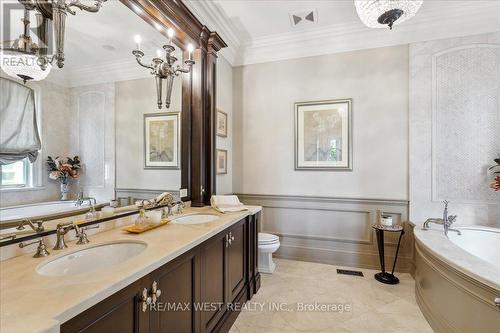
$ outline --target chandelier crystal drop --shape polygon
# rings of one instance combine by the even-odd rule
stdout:
[[[399,24],[413,17],[417,13],[423,2],[423,0],[355,0],[355,5],[358,15],[363,23],[370,28],[383,28],[388,26],[391,30],[394,24],[395,25]]]

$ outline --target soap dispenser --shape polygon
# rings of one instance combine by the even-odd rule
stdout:
[[[135,225],[139,227],[143,227],[146,225],[146,221],[145,210],[143,205],[139,206],[139,215],[136,219],[135,221]]]

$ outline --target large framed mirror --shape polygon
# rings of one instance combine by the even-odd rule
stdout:
[[[217,51],[226,45],[215,32],[211,32],[196,19],[183,4],[175,1],[162,2],[138,0],[106,1],[97,13],[80,13],[66,18],[64,40],[64,68],[59,68],[53,63],[45,79],[37,81],[29,80],[24,84],[23,79],[1,70],[2,94],[7,94],[8,85],[20,86],[32,93],[35,107],[36,128],[41,142],[36,161],[23,160],[2,164],[2,188],[0,194],[0,245],[53,233],[57,224],[64,218],[83,219],[91,224],[119,217],[120,209],[115,209],[115,215],[109,216],[98,210],[109,205],[133,208],[121,211],[124,215],[138,212],[135,203],[141,200],[154,198],[166,192],[195,206],[206,205],[215,189],[215,135],[214,131],[215,97],[215,70]],[[157,58],[165,60],[167,50],[176,61],[174,65],[190,69],[175,74],[172,81],[163,80],[161,87],[151,68]],[[18,20],[12,19],[10,35],[15,37],[23,34],[22,17],[36,25],[35,11],[28,11],[28,17],[19,3],[17,9]],[[61,168],[72,165],[74,170],[65,175]],[[31,29],[33,42],[38,42],[35,29]],[[137,49],[141,52],[139,64],[137,57]],[[168,30],[174,30],[173,38]],[[93,209],[98,212],[91,216]]]

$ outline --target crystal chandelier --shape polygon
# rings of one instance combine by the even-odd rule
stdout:
[[[38,53],[40,49],[38,45],[31,40],[29,27],[30,23],[29,18],[29,12],[26,8],[24,11],[24,17],[22,20],[24,24],[24,33],[11,43],[8,47],[4,47],[5,42],[3,43],[0,55],[1,67],[4,72],[9,76],[22,79],[25,84],[29,80],[37,81],[45,79],[51,70],[51,64],[46,64],[45,68],[42,68],[39,63]]]
[[[148,66],[141,61],[144,56],[144,52],[140,48],[141,38],[139,35],[135,35],[136,49],[131,52],[136,58],[137,63],[141,66],[151,70],[151,74],[155,76],[156,84],[158,109],[162,109],[162,92],[163,80],[166,80],[166,90],[165,107],[169,109],[174,78],[181,73],[187,73],[191,72],[192,66],[196,63],[192,60],[193,44],[188,44],[189,59],[184,61],[184,65],[182,68],[178,65],[174,67],[175,62],[179,59],[172,55],[176,48],[172,44],[172,39],[174,35],[174,30],[169,27],[167,34],[169,39],[168,44],[164,45],[165,56],[162,60],[162,52],[157,49],[157,56],[152,59],[152,63]]]
[[[367,26],[373,28],[382,28],[388,25],[391,30],[394,24],[399,24],[409,19],[415,15],[423,3],[423,0],[355,0],[355,5],[358,15],[363,23]]]

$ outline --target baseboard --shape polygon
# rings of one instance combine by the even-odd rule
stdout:
[[[282,243],[280,249],[273,255],[277,258],[321,263],[342,266],[379,270],[380,268],[379,258],[378,254],[372,253],[365,253],[359,252],[355,253],[348,251],[344,251],[332,249],[316,248],[288,245]],[[411,258],[398,256],[395,272],[406,273],[411,273],[413,267]],[[386,265],[386,269],[391,269],[394,260],[394,256],[385,255]]]

